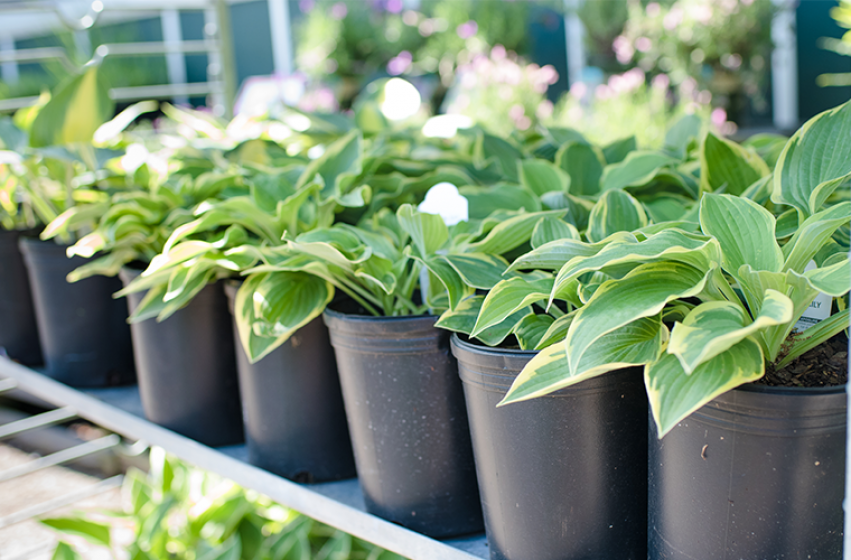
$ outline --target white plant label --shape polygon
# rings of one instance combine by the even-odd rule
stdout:
[[[443,182],[437,184],[430,188],[426,195],[424,200],[418,207],[419,211],[426,213],[440,215],[448,227],[463,221],[467,221],[469,214],[468,210],[469,206],[468,200],[460,194],[456,186],[447,182]]]
[[[831,312],[832,297],[823,293],[819,293],[797,322],[794,329],[797,333],[805,330],[828,318]],[[807,271],[815,269],[817,266],[814,261],[810,261],[805,269]]]
[[[446,181],[435,185],[429,189],[424,200],[418,207],[419,212],[439,215],[448,227],[463,221],[467,221],[469,204],[468,200],[460,194],[456,186]],[[429,274],[427,268],[423,267],[420,272],[420,279],[421,293],[426,294],[429,289]]]

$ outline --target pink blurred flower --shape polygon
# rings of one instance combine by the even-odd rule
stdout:
[[[643,52],[647,52],[651,50],[652,46],[652,41],[647,37],[642,36],[636,39],[635,43],[635,47],[638,51]]]
[[[683,13],[682,9],[678,6],[673,6],[670,10],[663,18],[663,25],[666,30],[672,31],[682,22],[683,18]]]
[[[632,59],[635,52],[633,47],[628,39],[622,35],[618,35],[613,42],[613,49],[616,55],[618,62],[625,64],[629,63]]]
[[[456,32],[459,37],[463,39],[467,39],[476,35],[478,30],[478,26],[476,22],[472,20],[470,20],[462,24],[457,27]]]
[[[557,71],[553,66],[548,64],[544,66],[540,69],[539,75],[542,81],[546,82],[547,84],[551,85],[555,84],[558,80],[559,76]]]
[[[348,9],[345,3],[341,2],[338,2],[331,7],[329,14],[333,19],[340,20],[345,18],[348,12]]]
[[[727,115],[724,109],[719,107],[714,109],[711,113],[711,121],[718,129],[722,129],[727,120]]]
[[[665,74],[658,74],[653,78],[652,83],[652,87],[664,90],[667,90],[670,84],[670,78]]]
[[[315,0],[299,0],[299,6],[301,13],[308,13],[314,8],[315,4]]]
[[[570,86],[570,94],[577,99],[582,99],[588,93],[588,88],[586,84],[582,82],[576,82]]]
[[[540,119],[546,119],[552,116],[554,110],[554,106],[552,102],[548,100],[544,100],[540,102],[540,103],[536,111],[536,116]]]
[[[408,51],[402,51],[395,57],[390,60],[387,65],[387,72],[391,75],[397,76],[408,70],[412,64],[412,54]]]
[[[604,84],[599,84],[595,89],[595,97],[599,100],[604,100],[608,99],[612,97],[613,93],[611,89],[608,85]]]
[[[520,130],[527,130],[531,126],[532,122],[529,117],[524,115],[515,121],[516,126]]]
[[[401,13],[403,9],[404,5],[402,0],[387,0],[385,6],[387,11],[391,13]]]
[[[506,58],[507,52],[504,46],[498,44],[493,47],[491,51],[491,58],[494,60],[502,60]]]
[[[661,12],[661,6],[656,2],[650,2],[646,7],[646,13],[648,17],[657,17]]]

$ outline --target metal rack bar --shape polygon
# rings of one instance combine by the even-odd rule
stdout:
[[[0,377],[14,378],[20,389],[52,403],[80,411],[80,417],[134,440],[141,440],[161,448],[200,468],[218,473],[242,486],[262,493],[284,506],[412,560],[472,560],[488,558],[488,552],[483,535],[442,541],[435,540],[369,514],[365,512],[361,490],[356,480],[313,485],[305,485],[292,482],[244,462],[245,447],[216,450],[154,424],[91,396],[75,390],[4,358],[0,358]],[[119,402],[115,389],[102,392]],[[137,398],[137,388],[125,388]]]
[[[0,472],[0,483],[22,476],[28,475],[49,467],[60,465],[69,462],[115,447],[121,443],[120,436],[110,435],[94,440],[54,453],[29,462]]]
[[[50,411],[0,426],[0,440],[15,436],[27,431],[57,424],[77,417],[76,411],[70,407],[65,407]]]
[[[84,499],[92,497],[122,486],[124,475],[117,475],[81,489],[52,500],[47,501],[0,518],[0,529],[43,515],[55,510],[75,503]]]

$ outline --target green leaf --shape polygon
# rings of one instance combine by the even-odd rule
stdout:
[[[818,212],[826,199],[839,185],[851,176],[851,103],[847,102],[837,107],[824,112],[812,118],[790,138],[778,160],[774,175],[774,188],[771,198],[776,204],[786,204],[796,208],[804,219]]]
[[[473,252],[500,255],[512,250],[530,240],[532,234],[537,223],[540,219],[550,217],[561,218],[564,214],[563,210],[525,214],[521,214],[504,221],[491,230],[483,240],[470,244],[463,248],[464,252]]]
[[[727,272],[735,276],[741,266],[747,264],[758,270],[779,272],[783,265],[784,257],[775,237],[775,219],[770,212],[748,199],[725,195],[707,194],[702,198],[700,208],[700,223],[703,232],[716,238],[720,244],[722,251],[722,265]]]
[[[663,261],[684,263],[705,271],[720,265],[721,255],[717,240],[701,235],[688,233],[675,229],[667,229],[650,236],[645,241],[637,242],[633,236],[625,236],[621,238],[612,238],[607,242],[602,242],[596,245],[602,247],[592,255],[575,258],[564,264],[557,275],[554,287],[558,288],[585,273],[595,271],[603,271],[610,267],[627,264]]]
[[[539,344],[551,325],[554,323],[555,319],[548,315],[544,315],[530,314],[523,318],[515,327],[513,333],[517,339],[519,345],[522,350],[533,350]]]
[[[584,357],[576,374],[571,373],[564,344],[554,344],[543,349],[519,374],[499,406],[539,397],[613,370],[646,363],[657,359],[667,338],[667,330],[661,323],[661,318],[657,317],[640,319],[613,332],[599,339]]]
[[[725,352],[702,364],[690,375],[686,375],[677,357],[669,354],[663,355],[659,360],[648,365],[645,370],[645,384],[660,439],[677,425],[683,419],[716,397],[740,385],[757,380],[764,375],[764,358],[760,346],[750,338],[746,338]]]
[[[359,174],[362,170],[361,163],[363,156],[362,137],[359,131],[353,130],[329,146],[322,156],[311,162],[304,171],[296,184],[297,190],[311,182],[316,175],[320,176],[324,182],[323,194],[327,196],[334,194],[340,194],[337,183],[339,178],[345,174]]]
[[[610,237],[597,243],[590,244],[580,240],[566,238],[546,243],[519,257],[509,266],[508,271],[530,269],[549,270],[553,271],[561,269],[567,263],[577,257],[589,257],[595,255],[610,244],[619,241],[636,243],[637,241],[633,234],[625,232],[617,232]]]
[[[706,137],[702,146],[700,157],[701,168],[700,173],[702,190],[706,192],[714,192],[724,187],[726,193],[740,195],[750,186],[761,178],[769,174],[770,170],[763,160],[755,153],[734,142],[718,137],[710,132]]]
[[[450,254],[438,257],[448,262],[459,275],[465,284],[476,289],[489,290],[502,280],[508,266],[507,261],[500,256],[481,253],[467,253],[465,254]]]
[[[79,517],[57,517],[55,518],[45,518],[38,520],[43,524],[53,529],[69,535],[81,537],[94,544],[108,547],[111,546],[110,531],[110,525],[99,523]]]
[[[78,554],[70,545],[60,540],[52,556],[52,560],[83,560],[83,557]]]
[[[427,269],[440,280],[444,287],[449,298],[449,305],[450,309],[455,309],[459,304],[463,298],[470,294],[471,290],[465,283],[459,274],[444,257],[439,255],[422,261]],[[430,307],[435,307],[430,301]]]
[[[628,154],[636,150],[637,148],[636,136],[630,136],[628,137],[614,141],[602,148],[603,155],[607,164],[615,164],[624,160]]]
[[[96,130],[113,116],[114,104],[109,95],[108,86],[100,74],[98,66],[90,65],[81,74],[71,78],[60,86],[58,90],[47,103],[41,108],[32,124],[30,131],[30,146],[35,148],[80,143],[90,144]]]
[[[443,246],[449,237],[448,229],[441,216],[417,211],[412,205],[404,204],[396,213],[401,227],[411,238],[421,257],[425,258],[434,253]]]
[[[570,184],[570,179],[566,173],[548,161],[544,160],[517,160],[521,186],[540,196],[551,191],[567,191]]]
[[[547,243],[563,239],[581,240],[580,235],[576,227],[561,220],[553,217],[548,217],[539,221],[536,225],[533,231],[531,241],[532,247],[537,248]]]
[[[623,190],[610,190],[605,192],[594,206],[589,219],[589,223],[586,235],[590,241],[597,242],[619,231],[632,231],[648,225],[648,220],[644,209],[639,201]]]
[[[569,177],[569,190],[572,195],[597,195],[600,191],[600,184],[606,162],[602,151],[595,146],[582,142],[569,142],[560,148],[556,155],[556,165],[565,171]]]
[[[475,148],[475,157],[477,161],[477,165],[482,166],[491,160],[496,161],[502,173],[508,178],[515,182],[519,182],[519,176],[516,161],[523,159],[522,153],[515,147],[504,139],[484,133],[479,135]]]
[[[766,290],[757,317],[752,321],[743,307],[735,303],[726,301],[716,301],[704,303],[692,310],[682,323],[677,323],[673,328],[667,352],[676,356],[687,374],[693,373],[697,367],[727,350],[745,338],[769,327],[788,324],[793,320],[793,303],[787,296],[772,289]]]
[[[812,215],[803,222],[792,237],[783,248],[785,259],[783,270],[794,270],[802,273],[807,265],[831,238],[835,231],[842,225],[851,222],[851,202],[843,202]]]
[[[572,375],[578,373],[583,354],[603,336],[640,318],[653,316],[661,312],[666,303],[675,299],[693,297],[703,290],[712,271],[704,272],[686,264],[673,262],[659,262],[640,265],[623,278],[605,282],[577,315],[571,325],[565,341],[567,348]]]
[[[150,288],[141,301],[136,307],[127,322],[136,323],[159,316],[167,304],[163,299],[168,289],[168,284],[161,284]]]
[[[848,293],[851,286],[851,270],[847,257],[838,262],[800,274],[793,270],[788,271],[788,275],[806,279],[810,287],[833,297],[839,297]]]
[[[664,145],[665,150],[672,153],[680,158],[685,157],[688,145],[691,140],[699,137],[702,129],[703,123],[701,118],[696,114],[682,116],[667,132],[665,136]]]
[[[541,350],[549,346],[563,341],[567,334],[570,325],[578,312],[578,308],[558,318],[549,326],[547,331],[543,335],[534,349]]]
[[[621,189],[632,186],[640,186],[649,182],[661,168],[679,163],[677,159],[662,153],[647,151],[633,151],[622,161],[618,163],[607,165],[604,170],[601,178],[602,190],[606,191],[616,189]]]
[[[501,184],[491,187],[464,186],[459,189],[460,194],[468,200],[469,206],[469,218],[472,220],[485,219],[494,212],[500,210],[518,210],[522,209],[528,212],[537,212],[542,210],[541,203],[537,196],[522,187],[516,185]]]
[[[482,331],[501,322],[506,318],[519,310],[537,302],[549,299],[552,288],[553,278],[545,278],[538,280],[531,280],[520,277],[515,277],[498,283],[490,290],[485,299],[478,319],[471,335],[475,337]]]
[[[234,314],[240,339],[251,363],[255,363],[284,343],[299,329],[321,314],[334,295],[334,289],[330,282],[313,275],[302,272],[283,271],[270,273],[255,274],[248,277],[239,288],[234,305]]]
[[[484,296],[473,296],[463,299],[455,309],[444,312],[436,324],[440,328],[462,333],[469,336],[474,327],[484,300]],[[513,331],[515,327],[523,318],[532,313],[531,308],[524,308],[511,315],[500,323],[489,328],[478,334],[476,338],[488,346],[494,347],[499,345]]]

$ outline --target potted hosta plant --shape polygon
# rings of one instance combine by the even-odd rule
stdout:
[[[457,357],[465,394],[491,559],[553,559],[586,555],[601,557],[646,558],[646,468],[647,436],[643,423],[647,414],[640,369],[612,365],[614,372],[553,393],[544,398],[508,407],[496,407],[523,368],[544,349],[558,344],[575,316],[592,291],[574,282],[554,296],[556,301],[548,303],[555,278],[550,262],[526,260],[523,267],[530,270],[522,274],[504,263],[489,286],[478,285],[487,291],[468,297],[442,315],[436,326],[456,332],[451,339],[452,352]],[[584,245],[578,230],[555,215],[537,222],[530,241],[534,248]],[[595,212],[588,230],[605,229],[604,212]],[[625,211],[623,223],[630,225],[634,207]],[[554,507],[540,508],[541,502],[551,503]],[[632,234],[612,232],[625,238]],[[617,216],[616,205],[609,210]]]
[[[19,151],[26,145],[26,134],[13,123],[11,117],[0,118],[0,261],[3,265],[0,269],[0,285],[4,287],[0,297],[0,353],[29,366],[41,365],[43,361],[27,270],[18,246],[21,235],[37,235],[36,227],[39,222],[38,215],[23,190],[21,176],[24,172],[23,158]]]
[[[65,276],[86,261],[81,258],[69,259],[65,256],[66,245],[74,242],[76,233],[72,232],[52,242],[25,237],[19,241],[27,265],[47,374],[68,384],[79,386],[102,386],[132,382],[135,376],[129,329],[126,324],[126,307],[110,298],[112,293],[121,287],[116,279],[94,278],[75,284],[66,283]],[[93,147],[92,138],[99,126],[112,117],[113,105],[96,66],[90,66],[60,87],[51,98],[47,96],[36,106],[21,110],[15,119],[28,136],[18,180],[21,190],[42,224],[48,224],[61,212],[82,204],[95,210],[94,215],[84,211],[77,214],[77,232],[92,227],[102,204],[114,190],[106,163],[120,153]]]
[[[649,485],[649,554],[654,560],[683,554],[696,558],[764,558],[806,554],[814,558],[840,558],[842,543],[846,400],[843,384],[847,367],[847,343],[849,274],[847,228],[851,207],[846,198],[851,171],[851,104],[846,104],[813,118],[789,140],[779,157],[770,181],[759,177],[745,195],[767,188],[778,217],[746,196],[704,194],[699,205],[700,234],[671,229],[564,250],[564,245],[542,246],[519,260],[562,259],[549,298],[574,282],[601,275],[604,279],[572,320],[563,341],[542,351],[519,375],[503,404],[540,396],[598,374],[614,365],[643,365],[652,414]],[[718,158],[717,169],[733,170],[727,181],[741,180],[748,168],[754,169],[755,153],[740,149],[712,155],[704,142],[706,158]],[[788,208],[794,213],[788,229]]]
[[[240,289],[236,302],[240,320],[255,332],[285,332],[324,312],[335,351],[358,471],[369,511],[429,535],[442,536],[480,531],[482,522],[462,392],[448,345],[448,334],[433,327],[438,316],[428,313],[457,302],[473,289],[455,272],[448,287],[434,275],[426,288],[421,280],[439,268],[457,266],[459,270],[495,281],[505,266],[494,266],[498,258],[470,256],[428,258],[437,250],[466,240],[469,246],[486,243],[498,251],[509,251],[527,241],[539,215],[508,213],[490,220],[457,224],[452,242],[446,225],[439,216],[417,212],[409,205],[402,205],[395,214],[385,207],[366,217],[355,227],[344,223],[303,233],[283,246],[260,252],[264,263],[255,269]],[[333,303],[335,291],[348,297]],[[485,281],[464,277],[476,284]]]

